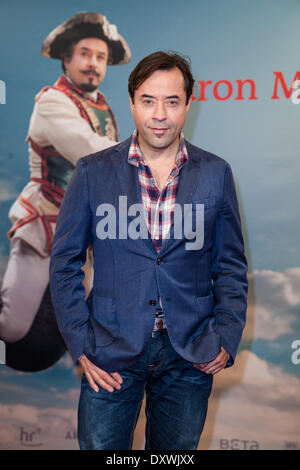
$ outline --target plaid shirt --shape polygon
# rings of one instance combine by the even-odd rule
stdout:
[[[185,144],[183,133],[180,136],[180,141],[176,157],[174,166],[167,180],[165,187],[160,191],[157,186],[154,178],[149,167],[145,162],[142,152],[138,144],[137,131],[135,130],[132,136],[128,157],[128,163],[137,167],[142,199],[146,222],[150,236],[154,244],[156,251],[159,252],[162,246],[163,240],[168,236],[173,221],[174,213],[174,208],[178,186],[180,170],[188,162],[188,155]],[[161,307],[157,310],[154,330],[161,329],[166,327],[164,316]]]

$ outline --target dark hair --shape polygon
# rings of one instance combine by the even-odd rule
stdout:
[[[128,87],[129,94],[133,103],[134,103],[134,93],[142,84],[145,80],[157,70],[169,70],[177,67],[182,73],[184,80],[184,89],[186,93],[186,104],[188,103],[193,91],[194,80],[190,66],[190,59],[185,56],[180,55],[179,53],[171,52],[157,51],[143,58],[136,66],[129,76]]]
[[[61,63],[62,69],[64,73],[66,72],[64,63],[64,59],[67,58],[72,58],[73,52],[74,52],[74,48],[77,42],[80,42],[78,41],[76,42],[70,43],[66,48],[61,54]]]

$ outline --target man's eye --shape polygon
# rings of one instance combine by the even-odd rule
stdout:
[[[152,100],[148,99],[147,100],[143,100],[143,102],[145,105],[149,105],[152,104]]]
[[[179,103],[175,100],[170,100],[169,99],[168,104],[172,106],[175,106]]]

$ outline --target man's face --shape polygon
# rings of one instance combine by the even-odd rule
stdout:
[[[99,85],[105,76],[108,58],[108,47],[106,42],[97,38],[85,38],[75,44],[72,56],[73,57],[64,59],[65,70],[67,75],[77,87],[85,91],[91,92],[98,88]]]
[[[157,70],[146,80],[142,84],[135,92],[134,99],[134,104],[130,98],[131,111],[138,131],[138,138],[140,146],[144,150],[154,150],[165,149],[173,145],[179,144],[179,136],[185,122],[186,116],[190,106],[191,98],[186,105],[186,93],[184,89],[184,79],[181,72],[177,67],[170,70]]]

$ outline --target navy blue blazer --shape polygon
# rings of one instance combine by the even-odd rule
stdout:
[[[77,164],[66,192],[58,218],[50,264],[50,281],[51,293],[59,328],[75,364],[82,352],[99,367],[109,372],[119,371],[131,365],[143,354],[151,337],[158,301],[160,297],[165,316],[170,340],[176,351],[188,361],[201,363],[210,361],[216,357],[222,345],[230,355],[227,367],[233,364],[245,323],[247,291],[247,268],[237,199],[230,165],[219,157],[196,147],[186,142],[189,160],[180,173],[176,203],[183,208],[183,204],[190,204],[194,230],[195,222],[196,204],[204,204],[204,235],[203,246],[196,250],[187,249],[186,243],[190,241],[184,230],[180,239],[173,222],[169,238],[165,239],[159,254],[155,249],[151,238],[138,238],[126,237],[124,230],[124,220],[119,220],[119,196],[127,196],[127,207],[137,203],[142,204],[138,176],[138,169],[127,162],[130,138],[113,147],[80,159]],[[97,215],[97,208],[104,203],[113,205],[116,211],[115,224],[116,236],[100,240],[97,234],[97,225],[104,215]],[[94,279],[93,288],[87,300],[82,282],[84,275],[81,269],[86,260],[86,250],[91,243],[94,259]],[[128,216],[125,228],[133,221],[134,216]]]

